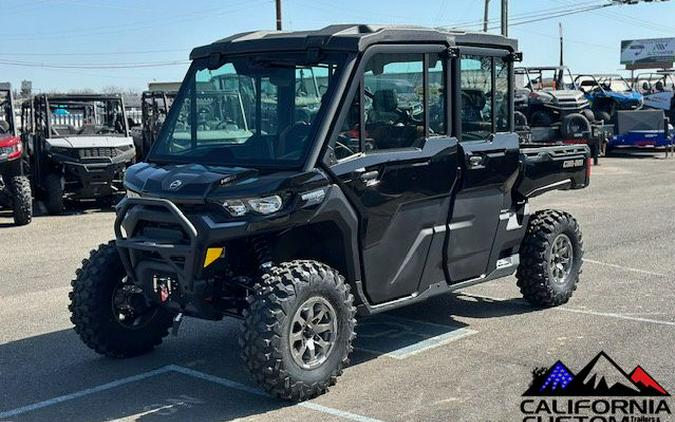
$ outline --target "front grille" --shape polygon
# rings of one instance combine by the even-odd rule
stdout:
[[[119,152],[116,148],[104,147],[98,147],[94,148],[79,148],[79,155],[81,159],[96,158],[113,158],[117,156]]]

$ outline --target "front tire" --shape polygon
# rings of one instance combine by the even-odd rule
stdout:
[[[13,217],[15,224],[19,226],[29,224],[32,220],[33,213],[32,200],[32,193],[29,179],[25,176],[15,176],[10,180],[10,184],[9,188],[12,196],[13,208]]]
[[[536,306],[544,307],[557,306],[565,303],[569,300],[576,289],[581,271],[583,252],[582,236],[577,222],[570,214],[555,210],[543,210],[534,214],[530,220],[520,251],[521,261],[516,274],[517,284],[526,300]]]
[[[89,259],[83,260],[81,268],[76,271],[76,278],[71,282],[73,289],[69,296],[71,301],[69,308],[72,314],[71,319],[75,330],[86,345],[98,353],[109,357],[122,358],[136,356],[148,352],[161,343],[173,321],[173,314],[160,307],[141,306],[142,300],[138,290],[134,285],[125,283],[126,274],[114,241],[101,245],[91,252]]]
[[[249,308],[244,311],[244,320],[240,338],[241,356],[256,382],[269,393],[280,398],[292,400],[306,400],[324,393],[334,384],[349,361],[349,355],[353,349],[352,343],[355,336],[355,309],[349,286],[337,271],[323,264],[313,261],[292,261],[273,267],[255,287],[255,292],[249,299]]]
[[[54,215],[60,215],[64,213],[65,209],[65,205],[63,196],[64,194],[64,190],[63,179],[61,175],[54,173],[49,173],[45,179],[46,195],[45,202],[45,206],[49,214]]]

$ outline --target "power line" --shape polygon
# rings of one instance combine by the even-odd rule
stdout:
[[[56,69],[128,69],[143,68],[160,67],[178,65],[186,65],[190,63],[189,61],[170,61],[158,62],[136,63],[119,63],[97,64],[55,64],[36,62],[17,61],[11,60],[0,59],[0,64],[4,65],[28,67],[34,67]]]

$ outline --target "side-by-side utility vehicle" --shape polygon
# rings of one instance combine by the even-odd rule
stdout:
[[[82,341],[99,353],[117,358],[139,355],[158,345],[171,328],[176,333],[183,316],[215,320],[229,316],[243,319],[240,341],[243,360],[258,384],[273,395],[296,401],[323,394],[340,376],[352,350],[357,316],[390,310],[477,283],[516,274],[524,298],[538,306],[553,306],[568,302],[578,282],[583,252],[579,226],[570,214],[555,209],[529,213],[528,199],[553,189],[581,189],[589,184],[588,146],[520,147],[513,120],[513,61],[520,59],[516,41],[495,35],[440,31],[425,28],[340,25],[309,32],[257,32],[236,35],[193,50],[191,66],[146,162],[131,166],[124,177],[128,196],[117,205],[116,239],[92,252],[76,275],[70,298],[73,324]],[[312,74],[324,93],[310,102],[298,82]],[[397,86],[415,87],[398,92]]]
[[[643,96],[638,91],[634,90],[622,76],[615,74],[585,74],[579,75],[575,78],[575,83],[584,94],[589,101],[592,109],[597,119],[607,122],[612,121],[618,111],[635,110],[642,108],[643,104]]]
[[[16,225],[25,225],[30,223],[32,219],[32,193],[29,179],[25,173],[25,155],[22,141],[17,134],[14,109],[14,102],[10,83],[0,83],[0,206],[13,209],[13,218]]]
[[[78,94],[41,94],[24,103],[22,110],[22,135],[28,147],[32,181],[37,197],[43,200],[48,212],[52,214],[61,214],[65,208],[65,200],[96,199],[105,204],[112,202],[116,194],[122,192],[122,178],[126,167],[132,163],[135,154],[122,99],[120,95]]]
[[[176,91],[165,91],[154,90],[143,92],[141,98],[141,125],[130,130],[134,141],[138,161],[142,161],[148,153],[158,134],[166,118],[168,112],[176,95]]]

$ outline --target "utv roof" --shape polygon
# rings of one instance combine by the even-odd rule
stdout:
[[[567,69],[567,66],[530,66],[526,67],[515,67],[514,72],[518,73],[522,73],[526,71],[543,71],[556,70]]]
[[[370,45],[380,43],[443,43],[449,46],[469,46],[503,48],[513,51],[517,51],[517,41],[499,35],[456,31],[448,31],[418,26],[345,24],[328,26],[319,30],[290,32],[276,31],[261,31],[236,34],[210,44],[193,49],[190,55],[191,60],[217,54],[301,50],[314,48],[332,50],[358,52],[365,50]]]
[[[122,95],[116,94],[64,94],[58,93],[56,94],[40,94],[35,97],[45,97],[49,100],[54,101],[84,101],[107,100],[120,100]]]

